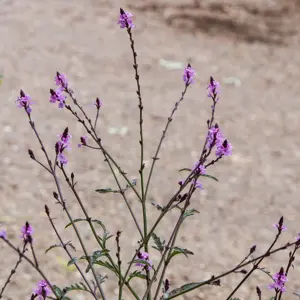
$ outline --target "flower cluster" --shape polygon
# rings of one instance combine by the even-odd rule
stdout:
[[[58,102],[58,107],[60,108],[64,108],[66,96],[62,94],[64,93],[63,92],[67,90],[68,86],[68,82],[66,77],[67,76],[58,72],[57,73],[55,79],[54,79],[56,84],[58,87],[55,91],[52,89],[50,89],[50,97],[49,101],[52,103],[54,103]]]
[[[121,7],[120,10],[120,14],[119,18],[118,23],[120,26],[120,28],[125,28],[130,29],[135,27],[135,26],[132,22],[132,14],[128,12],[125,12]]]
[[[24,93],[23,90],[20,90],[20,95],[17,99],[16,101],[17,103],[17,107],[22,108],[24,108],[28,114],[30,114],[32,110],[31,105],[35,102],[31,101],[31,97],[27,94]]]
[[[34,296],[37,297],[38,300],[43,300],[51,294],[51,290],[48,285],[46,281],[44,280],[40,280],[37,285],[37,288],[34,289]]]
[[[194,79],[196,75],[196,73],[193,68],[192,68],[190,64],[188,64],[184,71],[183,78],[183,79],[186,84],[186,85],[190,85],[190,84],[194,83]]]
[[[68,160],[64,154],[64,150],[70,150],[70,140],[72,136],[70,135],[68,131],[68,126],[61,135],[58,135],[60,139],[55,145],[55,149],[57,156],[59,162],[63,165],[63,164],[67,164]]]
[[[22,238],[25,244],[26,243],[32,243],[33,238],[32,237],[33,232],[33,228],[27,221],[24,226],[22,226],[21,230],[21,234],[20,238]]]
[[[206,146],[208,150],[211,150],[215,145],[216,147],[216,153],[215,153],[218,158],[222,156],[230,156],[232,153],[232,147],[230,143],[229,143],[227,139],[225,139],[217,123],[215,126],[211,127],[208,132],[207,142]]]
[[[149,254],[146,252],[139,251],[137,254],[137,259],[145,261],[145,263],[140,262],[136,263],[136,266],[138,266],[148,270],[148,271],[151,270],[152,262],[153,261],[149,260]]]
[[[284,292],[286,291],[285,284],[288,280],[284,273],[284,269],[282,267],[278,273],[277,273],[272,277],[274,281],[273,283],[269,285],[269,289],[274,289],[279,292]]]
[[[219,99],[218,95],[220,94],[219,89],[220,84],[211,76],[210,78],[210,82],[207,88],[208,90],[208,97],[213,99],[217,102]]]

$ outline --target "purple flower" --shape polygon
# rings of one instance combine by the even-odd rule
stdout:
[[[43,300],[51,294],[51,290],[48,285],[46,281],[44,280],[40,280],[37,285],[37,288],[34,289],[34,293],[39,297],[36,299],[40,300]]]
[[[127,12],[125,12],[121,7],[120,10],[120,14],[118,24],[120,24],[120,28],[133,28],[136,26],[132,23],[132,19],[130,19],[134,16],[131,13]]]
[[[55,144],[55,149],[57,156],[58,161],[62,164],[66,164],[68,163],[68,159],[66,157],[63,153],[64,149],[69,150],[71,149],[70,144],[70,140],[72,136],[70,135],[68,131],[68,127],[64,130],[63,134],[57,136],[61,139]]]
[[[206,174],[206,169],[204,165],[200,165],[200,163],[198,160],[194,165],[192,171],[196,171],[195,170],[201,174]]]
[[[203,189],[203,185],[201,184],[199,180],[194,179],[193,182],[195,184],[195,188],[202,189]]]
[[[148,263],[146,264],[145,262],[145,264],[140,262],[136,263],[136,266],[139,266],[148,270],[151,270],[152,262],[153,261],[149,260],[149,254],[146,252],[139,251],[137,254],[137,258],[140,260],[143,260]]]
[[[300,242],[300,233],[298,233],[297,237],[295,239],[296,241]]]
[[[98,111],[103,104],[102,101],[98,98],[97,98],[94,103],[93,105],[97,106],[96,107]]]
[[[58,72],[57,71],[55,78],[54,77],[55,83],[58,86],[63,90],[66,90],[68,87],[68,82],[67,78],[65,74],[61,74]]]
[[[285,284],[288,280],[284,273],[284,269],[282,267],[279,272],[275,274],[272,278],[273,278],[274,282],[268,286],[270,290],[271,289],[274,289],[279,292],[284,292],[286,291]]]
[[[60,87],[55,91],[52,89],[50,89],[50,97],[49,101],[52,103],[54,103],[59,102],[58,106],[59,108],[63,108],[65,106],[65,102],[66,96],[65,97],[62,93],[62,88]]]
[[[5,229],[1,230],[0,231],[0,238],[7,239],[7,234]]]
[[[24,93],[23,90],[20,90],[20,95],[17,99],[16,101],[17,103],[17,107],[20,108],[24,108],[28,114],[30,114],[32,110],[31,106],[29,106],[35,102],[31,101],[31,97],[27,94]]]
[[[278,229],[278,232],[281,233],[282,231],[286,231],[287,229],[287,227],[283,225],[283,218],[282,216],[277,224],[273,224],[273,227]]]
[[[30,244],[32,241],[33,228],[27,221],[23,227],[22,225],[21,231],[22,235],[19,237],[23,239],[25,243],[29,242]]]
[[[63,153],[59,153],[58,156],[58,160],[63,166],[63,164],[67,164],[68,163],[68,159],[66,157]]]
[[[223,143],[224,139],[223,134],[222,134],[220,129],[218,125],[219,124],[215,124],[215,126],[211,127],[208,132],[207,143],[206,147],[208,148],[206,149],[212,149],[215,145],[219,145]]]
[[[215,81],[211,75],[210,79],[210,83],[207,88],[208,90],[208,97],[215,99],[217,101],[219,100],[218,95],[220,94],[219,90],[219,86],[220,86],[219,82]]]
[[[229,140],[225,139],[222,144],[219,144],[217,145],[216,154],[217,157],[220,157],[224,155],[225,156],[230,156],[232,153],[232,145],[227,141]]]
[[[80,139],[81,143],[79,145],[78,143],[78,148],[82,148],[80,147],[85,146],[87,145],[87,138],[89,137],[85,136],[82,136]]]
[[[183,78],[184,82],[188,85],[194,83],[194,79],[196,75],[196,73],[193,69],[190,64],[188,64],[184,71]]]

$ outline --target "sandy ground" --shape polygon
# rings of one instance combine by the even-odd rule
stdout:
[[[99,124],[99,132],[105,145],[131,178],[138,178],[138,112],[132,66],[132,59],[126,32],[119,29],[116,23],[120,5],[135,15],[134,37],[137,47],[145,112],[144,118],[145,160],[147,172],[167,117],[183,89],[181,64],[190,61],[197,72],[197,82],[189,90],[170,128],[155,171],[149,194],[149,215],[150,225],[159,213],[150,204],[151,199],[163,205],[172,196],[180,179],[178,169],[191,166],[196,159],[203,143],[210,106],[205,89],[211,74],[222,84],[221,98],[217,111],[217,120],[234,148],[234,154],[211,168],[210,173],[219,179],[219,183],[203,180],[205,189],[196,195],[192,206],[201,212],[183,225],[177,244],[191,250],[196,254],[188,259],[177,258],[167,274],[173,289],[187,282],[200,281],[231,267],[243,258],[252,244],[257,244],[259,254],[268,247],[275,235],[272,226],[283,214],[288,231],[282,236],[280,244],[293,239],[300,230],[299,173],[300,144],[298,131],[300,124],[299,103],[300,47],[300,1],[277,0],[207,1],[169,0],[135,1],[74,0],[28,1],[2,0],[0,11],[0,69],[5,78],[0,89],[2,104],[0,115],[1,124],[0,173],[0,221],[7,230],[9,239],[19,245],[19,229],[27,219],[35,228],[35,246],[40,263],[52,282],[61,286],[80,280],[75,271],[65,266],[67,259],[63,251],[59,249],[44,255],[44,249],[57,242],[44,213],[44,204],[48,205],[65,240],[73,240],[78,249],[76,256],[82,255],[72,231],[62,229],[68,221],[51,196],[55,184],[43,169],[28,158],[27,149],[31,147],[39,158],[44,159],[23,112],[15,107],[15,101],[21,87],[36,101],[32,115],[41,136],[51,153],[57,135],[68,125],[73,136],[73,149],[69,155],[68,171],[76,174],[79,192],[91,215],[102,220],[112,234],[122,230],[122,259],[125,265],[134,251],[139,237],[122,199],[117,195],[99,195],[93,191],[97,188],[116,186],[100,153],[86,149],[78,150],[76,144],[84,130],[65,110],[60,110],[48,101],[50,88],[54,88],[53,77],[57,70],[67,74],[78,99],[90,115],[95,114],[91,103],[99,96],[104,103]],[[40,277],[24,262],[6,292],[4,299],[28,299],[34,285]],[[222,287],[209,286],[179,299],[225,299],[242,277],[237,274],[222,281]],[[242,299],[256,299],[255,286],[260,285],[266,300],[271,294],[267,288],[270,278],[258,272],[235,294]],[[1,244],[0,287],[15,262],[17,256]],[[295,299],[293,292],[300,291],[299,264],[297,259],[289,277],[285,299]],[[264,265],[272,274],[287,263],[288,251],[265,261]],[[158,227],[157,234],[166,238],[178,215],[175,211]],[[104,270],[98,269],[109,277],[104,287],[109,299],[117,299],[113,275]],[[75,200],[64,185],[64,193],[74,218],[83,216]],[[87,229],[83,224],[80,228],[91,252],[97,248]],[[140,208],[133,194],[128,193],[136,215],[141,220]],[[90,299],[86,296],[70,294],[72,299]],[[158,260],[158,255],[154,250],[150,252],[155,264]],[[169,69],[170,61],[177,62],[174,69]],[[142,290],[141,281],[136,281],[137,290]],[[132,299],[129,293],[124,295],[125,299]]]

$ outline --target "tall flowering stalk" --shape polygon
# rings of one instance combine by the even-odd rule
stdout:
[[[128,288],[133,298],[140,300],[172,299],[205,285],[221,285],[221,279],[230,274],[241,273],[244,277],[226,299],[231,299],[254,271],[259,270],[266,272],[259,266],[265,258],[275,253],[294,246],[294,250],[290,252],[287,266],[274,275],[269,288],[275,291],[275,299],[280,300],[285,291],[288,274],[300,245],[300,234],[296,237],[296,241],[274,249],[276,243],[283,232],[287,229],[283,222],[283,217],[273,226],[277,232],[275,239],[262,255],[254,257],[256,245],[251,246],[243,260],[231,269],[196,283],[191,283],[171,290],[172,283],[166,276],[167,269],[172,265],[173,257],[180,254],[193,255],[192,251],[176,246],[177,236],[187,218],[198,212],[191,207],[194,192],[200,193],[203,188],[202,177],[218,180],[209,174],[212,166],[223,158],[232,154],[232,145],[224,135],[215,119],[216,106],[220,99],[220,84],[211,75],[207,89],[207,95],[211,102],[211,117],[207,122],[207,133],[198,159],[191,168],[185,168],[181,170],[190,172],[180,180],[173,195],[164,207],[156,203],[151,203],[160,212],[152,227],[148,227],[147,212],[147,196],[156,163],[159,158],[160,149],[177,110],[185,98],[188,89],[195,81],[196,72],[189,63],[183,71],[183,89],[168,118],[154,155],[147,180],[145,180],[144,168],[143,106],[135,45],[132,34],[133,24],[131,13],[120,9],[118,24],[127,31],[133,56],[133,65],[138,97],[140,142],[140,161],[139,168],[141,191],[136,190],[137,180],[130,180],[113,156],[106,150],[96,128],[100,110],[103,104],[98,97],[93,104],[96,108],[96,115],[94,123],[78,101],[65,74],[57,72],[54,80],[56,88],[50,90],[49,102],[58,104],[58,108],[67,110],[83,127],[87,133],[79,138],[78,148],[100,150],[117,184],[117,189],[107,188],[96,189],[98,193],[105,194],[110,192],[121,195],[141,237],[132,252],[133,256],[127,265],[122,261],[120,231],[116,232],[116,259],[111,255],[107,241],[111,237],[102,221],[92,218],[89,214],[82,198],[78,193],[75,174],[67,171],[69,167],[66,152],[71,150],[71,135],[68,127],[59,135],[57,141],[51,150],[52,156],[47,150],[32,118],[32,98],[22,90],[16,101],[18,107],[24,109],[32,129],[40,145],[45,157],[46,163],[37,159],[32,149],[28,150],[29,157],[40,165],[52,176],[55,186],[53,197],[67,215],[69,222],[66,227],[72,226],[84,254],[79,258],[86,262],[85,273],[71,252],[74,248],[71,242],[64,241],[50,214],[49,206],[45,205],[45,213],[59,241],[58,245],[51,246],[46,252],[56,247],[62,247],[70,260],[68,265],[74,265],[82,279],[81,284],[61,289],[52,284],[41,269],[34,251],[33,228],[27,221],[21,229],[22,251],[11,243],[5,230],[0,229],[0,239],[20,256],[0,292],[0,298],[22,260],[26,261],[38,272],[41,279],[31,295],[31,300],[60,299],[70,299],[65,296],[70,290],[79,290],[89,293],[95,300],[107,298],[102,287],[105,277],[98,273],[98,267],[106,268],[116,276],[118,284],[118,299],[122,300],[124,287]],[[162,219],[174,209],[179,213],[169,236],[162,240],[155,232]],[[59,174],[67,184],[83,214],[83,218],[74,219],[69,209],[69,201],[64,196],[60,181]],[[87,222],[99,248],[91,254],[77,226],[77,222]],[[128,189],[132,190],[141,204],[143,220],[141,225],[125,194]],[[138,294],[130,284],[134,278],[146,279],[146,288],[142,295]],[[153,248],[159,251],[160,259],[153,263],[149,245],[151,237],[155,244]],[[91,271],[94,280],[90,281],[85,274]],[[125,188],[119,179],[119,175],[123,177],[127,184]],[[257,296],[261,299],[262,293],[260,288],[256,287]],[[31,250],[33,260],[26,255],[26,250]],[[95,224],[101,227],[103,235],[95,228]],[[252,267],[249,271],[244,268],[248,266]],[[156,281],[156,290],[152,287]],[[118,175],[114,167],[119,171]]]

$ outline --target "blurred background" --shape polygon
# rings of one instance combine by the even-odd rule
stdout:
[[[80,280],[73,267],[65,267],[68,259],[62,249],[55,249],[45,255],[45,249],[58,242],[44,212],[44,204],[48,205],[55,222],[65,241],[72,240],[77,249],[73,256],[81,256],[82,252],[71,229],[63,229],[68,222],[52,195],[55,186],[49,175],[28,157],[27,151],[30,147],[40,159],[44,158],[23,111],[17,108],[15,102],[21,88],[35,100],[32,116],[38,131],[53,158],[56,138],[68,125],[72,138],[72,150],[68,155],[67,172],[74,172],[77,179],[79,192],[92,217],[102,220],[113,235],[121,229],[122,260],[125,267],[137,247],[139,236],[122,198],[116,194],[99,195],[94,189],[116,186],[100,152],[76,148],[83,130],[67,111],[58,109],[56,104],[49,103],[49,89],[55,87],[53,79],[57,70],[66,74],[77,98],[92,119],[95,115],[94,101],[98,96],[103,102],[98,129],[103,143],[132,179],[138,178],[139,158],[139,146],[138,103],[132,65],[132,58],[127,33],[117,25],[120,6],[133,13],[136,27],[133,31],[138,57],[144,108],[145,163],[147,172],[168,116],[184,87],[182,80],[183,69],[189,61],[197,73],[196,82],[189,90],[170,127],[155,170],[149,192],[149,223],[154,222],[159,213],[150,203],[154,201],[162,205],[172,196],[182,175],[178,170],[185,167],[191,167],[198,157],[206,135],[206,121],[210,115],[210,102],[205,93],[211,75],[221,83],[221,93],[215,119],[233,146],[233,155],[210,168],[208,173],[220,179],[218,183],[203,178],[204,190],[195,195],[192,206],[201,212],[186,221],[181,230],[176,245],[193,251],[195,256],[175,258],[167,273],[172,289],[189,282],[201,281],[232,267],[244,258],[253,244],[257,244],[257,254],[262,253],[272,242],[277,231],[272,227],[283,214],[288,231],[283,234],[278,245],[293,241],[300,229],[299,172],[300,142],[299,138],[300,14],[300,0],[244,0],[236,1],[152,0],[134,1],[74,0],[28,1],[2,0],[0,10],[0,73],[4,76],[0,90],[2,104],[0,112],[1,130],[0,167],[0,221],[8,233],[8,238],[17,245],[21,245],[19,229],[28,220],[35,228],[34,241],[39,261],[52,283],[62,287]],[[4,299],[28,299],[40,276],[24,262],[6,292]],[[209,286],[177,299],[224,299],[242,278],[239,273],[222,280],[222,287]],[[273,294],[266,288],[271,279],[261,272],[256,272],[235,296],[244,299],[256,299],[255,287],[259,285],[266,299]],[[0,285],[1,287],[18,257],[1,243]],[[293,292],[300,292],[299,263],[297,258],[289,276],[286,299],[295,299]],[[275,273],[288,262],[288,250],[265,260],[262,266]],[[155,232],[166,240],[178,216],[178,211],[173,211]],[[117,287],[113,274],[99,268],[100,274],[108,276],[104,289],[109,299],[117,299]],[[72,195],[64,185],[65,198],[75,218],[82,217],[82,212]],[[98,249],[85,223],[80,228],[90,251]],[[135,195],[128,191],[128,196],[135,212],[141,222],[141,210]],[[154,264],[158,263],[159,255],[153,248],[150,253]],[[71,299],[89,299],[88,295],[70,294]],[[134,284],[138,291],[143,290],[142,280],[137,279]],[[116,247],[113,237],[108,247]],[[131,294],[124,294],[125,299],[132,299]]]

